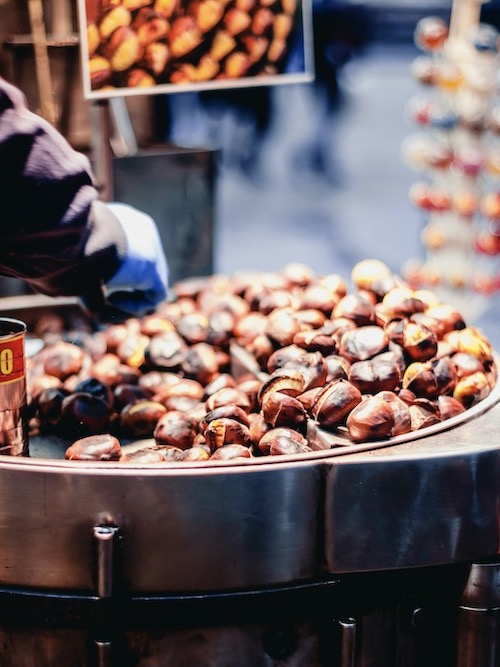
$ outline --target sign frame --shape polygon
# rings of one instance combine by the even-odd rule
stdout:
[[[310,82],[314,80],[312,17],[311,0],[171,0],[177,8],[170,19],[166,19],[166,35],[148,43],[151,36],[144,27],[148,19],[158,21],[160,31],[163,24],[155,7],[157,2],[166,7],[168,2],[157,0],[78,0],[78,11],[83,90],[84,99],[95,100],[131,96],[263,86],[290,83]],[[186,29],[181,35],[186,37],[192,15],[204,2],[224,6],[224,13],[215,27],[202,33],[202,39],[196,47],[186,54],[173,56],[174,34],[179,36],[179,30],[173,29],[176,19],[183,18]],[[218,61],[213,57],[216,52],[214,41],[218,31],[231,36],[235,48]],[[247,29],[235,34],[238,28],[231,25],[231,18],[239,19],[244,5],[255,9],[246,12],[251,21]],[[275,22],[261,33],[257,31],[259,24],[255,17],[257,10],[264,8]],[[153,56],[167,51],[167,66],[161,71]],[[250,56],[252,47],[263,49],[264,39],[269,42],[259,61]],[[276,46],[282,49],[280,57],[275,60]],[[125,55],[123,60],[117,57],[120,48]],[[130,39],[131,49],[127,52],[126,39]],[[278,34],[278,26],[280,30],[289,28],[289,32]],[[228,18],[230,9],[237,9],[236,13]],[[131,21],[127,24],[127,12]],[[278,35],[282,43],[277,45]]]

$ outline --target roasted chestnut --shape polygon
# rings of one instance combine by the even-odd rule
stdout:
[[[298,398],[278,391],[273,391],[265,394],[262,401],[261,410],[265,421],[273,427],[288,426],[298,430],[305,425],[307,417],[307,413],[303,404]]]
[[[332,319],[345,318],[353,321],[359,327],[374,324],[375,316],[373,304],[361,295],[353,293],[348,294],[341,298],[334,308],[331,315]]]
[[[411,430],[414,431],[437,424],[441,422],[441,414],[437,403],[425,398],[416,398],[409,406],[412,428]]]
[[[63,400],[69,395],[69,391],[63,387],[46,387],[38,395],[34,404],[35,412],[40,419],[43,426],[57,425],[60,421]]]
[[[157,401],[147,400],[139,400],[126,406],[119,415],[120,423],[123,433],[130,437],[141,438],[153,437],[154,430],[160,418],[167,412],[167,408],[162,404]]]
[[[189,448],[193,443],[194,438],[196,434],[196,422],[185,413],[175,410],[171,410],[161,415],[157,422],[153,432],[153,436],[158,446],[173,446],[182,450]]]
[[[334,428],[343,423],[348,415],[357,404],[361,402],[362,396],[361,392],[351,383],[347,380],[339,378],[330,382],[320,389],[312,408],[312,416],[318,423],[322,427],[328,430]]]
[[[144,354],[145,360],[149,367],[154,369],[177,372],[180,370],[187,353],[188,347],[186,343],[181,336],[176,332],[171,332],[167,331],[153,336],[144,350]]]
[[[350,436],[354,442],[365,442],[384,439],[390,437],[393,432],[395,424],[395,418],[394,413],[390,405],[380,396],[370,396],[365,398],[352,409],[347,417],[346,424]]]
[[[44,350],[44,369],[47,374],[55,377],[63,381],[72,375],[76,375],[81,371],[87,356],[84,351],[75,344],[63,341],[59,341],[52,346]]]
[[[224,460],[247,459],[252,458],[252,453],[250,449],[243,445],[235,443],[230,443],[216,449],[210,456],[209,460]]]
[[[122,454],[120,442],[115,436],[105,433],[106,434],[91,435],[77,440],[65,450],[65,458],[69,460],[102,461],[115,461],[120,459]]]
[[[393,391],[397,389],[401,381],[401,375],[398,366],[391,360],[384,358],[379,358],[383,355],[379,355],[371,359],[352,363],[348,372],[348,380],[364,394],[374,394],[384,390],[389,391]]]
[[[249,448],[252,444],[248,427],[235,419],[225,418],[219,418],[209,422],[203,433],[206,443],[212,452],[224,445],[231,444],[239,444]]]
[[[202,432],[206,429],[209,423],[215,419],[228,418],[238,421],[246,426],[250,426],[250,421],[249,414],[239,406],[234,404],[229,403],[217,407],[210,411],[205,413],[199,423],[199,427]]]
[[[110,409],[108,403],[101,398],[85,392],[77,392],[64,397],[61,406],[61,417],[57,427],[63,434],[70,435],[79,435],[82,437],[101,433],[108,429],[110,417]]]
[[[238,406],[248,412],[250,408],[250,401],[247,394],[236,386],[235,388],[227,387],[215,392],[210,396],[207,399],[205,403],[207,411],[210,411],[222,405],[233,404]]]
[[[349,330],[344,332],[341,338],[339,349],[339,354],[347,359],[350,363],[365,360],[375,356],[386,350],[388,346],[389,340],[383,328],[376,325],[368,325]]]
[[[312,451],[305,436],[301,434],[293,429],[284,427],[278,427],[268,431],[263,435],[258,444],[258,448],[262,454],[267,455],[294,454],[306,453]]]

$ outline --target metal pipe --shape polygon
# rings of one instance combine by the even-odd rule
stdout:
[[[96,583],[97,593],[100,598],[110,598],[113,594],[114,568],[114,540],[117,533],[117,528],[112,526],[99,525],[94,527],[94,534],[97,544]]]
[[[457,650],[456,667],[497,667],[500,662],[500,560],[494,560],[489,562],[473,563],[462,596],[458,611],[457,630]]]
[[[349,617],[349,618],[339,620],[339,624],[341,628],[341,658],[340,667],[355,667],[356,653],[356,644],[357,624],[355,619]]]
[[[95,640],[96,654],[96,667],[111,667],[112,663],[112,643],[109,641]]]

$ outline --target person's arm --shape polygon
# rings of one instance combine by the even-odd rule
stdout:
[[[126,205],[114,206],[99,201],[90,164],[84,155],[74,150],[52,126],[27,108],[23,94],[16,88],[0,78],[0,163],[2,167],[2,183],[0,201],[1,236],[0,241],[0,274],[25,280],[35,291],[50,295],[80,296],[85,303],[97,304],[101,296],[111,301],[131,315],[142,315],[150,311],[167,296],[167,266],[156,225],[148,216]],[[136,239],[135,232],[139,228],[140,232]],[[129,297],[123,301],[123,292]]]

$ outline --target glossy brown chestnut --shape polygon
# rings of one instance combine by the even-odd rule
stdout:
[[[192,445],[196,432],[197,426],[195,421],[184,412],[172,410],[162,415],[157,422],[153,432],[153,436],[158,446],[173,446],[182,450],[186,449]]]
[[[403,327],[403,337],[401,345],[406,356],[413,361],[426,361],[436,356],[438,345],[436,334],[424,326],[411,321],[405,321]]]
[[[250,426],[249,414],[239,406],[234,404],[226,404],[217,407],[210,411],[205,413],[199,423],[199,429],[203,434],[209,423],[215,419],[228,418],[238,421],[248,427]]]
[[[226,30],[218,30],[213,40],[210,51],[210,55],[217,61],[220,61],[235,49],[236,45],[236,39]]]
[[[393,432],[395,424],[395,418],[394,413],[390,405],[381,396],[369,396],[361,401],[352,409],[347,417],[346,424],[349,434],[353,441],[358,443],[384,439],[390,437]]]
[[[170,19],[172,16],[180,0],[154,0],[154,9],[165,17],[165,18]]]
[[[342,335],[339,348],[339,354],[345,358],[351,363],[368,359],[377,355],[386,350],[389,342],[388,338],[383,328],[375,325],[368,325],[347,331]]]
[[[411,432],[411,417],[408,404],[404,401],[395,393],[391,391],[382,391],[377,394],[377,396],[386,402],[392,409],[394,416],[394,425],[392,431],[391,436],[396,436]]]
[[[464,407],[469,408],[476,404],[488,396],[491,391],[491,387],[485,372],[476,372],[458,380],[453,391],[453,397],[461,403]]]
[[[61,417],[62,403],[65,398],[69,395],[69,391],[62,387],[46,387],[40,391],[35,400],[33,406],[35,412],[39,417],[42,425],[45,426],[57,425],[60,421]]]
[[[270,430],[263,435],[258,444],[258,448],[263,455],[276,455],[280,453],[289,454],[303,453],[311,450],[306,439],[303,435],[291,428],[283,427],[279,427]]]
[[[262,401],[261,410],[265,421],[273,427],[289,426],[298,430],[305,426],[307,415],[305,408],[302,402],[293,396],[276,391],[266,393]]]
[[[275,345],[282,347],[292,345],[294,337],[302,328],[301,324],[295,315],[293,310],[288,308],[280,308],[274,310],[268,315],[265,333]]]
[[[236,386],[236,381],[234,377],[229,373],[220,373],[204,386],[204,399],[221,389],[230,387],[231,388]]]
[[[222,405],[233,404],[238,406],[248,412],[250,408],[250,401],[247,394],[237,387],[232,388],[228,387],[217,391],[208,397],[205,403],[207,411],[210,411]]]
[[[128,405],[120,412],[120,425],[124,434],[130,437],[141,438],[153,437],[154,430],[160,418],[167,412],[167,408],[161,403],[151,400],[140,400]]]
[[[190,345],[206,341],[209,327],[209,321],[207,316],[200,312],[195,312],[193,313],[189,313],[180,318],[176,325],[177,333]]]
[[[91,394],[83,392],[73,393],[63,399],[61,406],[61,418],[58,425],[58,429],[64,434],[82,437],[100,433],[107,430],[110,418],[110,410],[108,404],[100,398]]]
[[[165,70],[169,60],[170,54],[169,49],[167,44],[163,42],[155,42],[146,45],[143,50],[142,56],[140,61],[140,65],[147,70],[151,72],[154,77],[159,77]],[[168,320],[163,320],[164,322],[168,322]],[[148,335],[153,335],[152,333]]]
[[[247,343],[245,347],[248,353],[252,355],[260,368],[266,368],[269,359],[275,350],[275,346],[269,337],[265,334],[259,334]]]
[[[337,347],[337,341],[331,334],[325,333],[320,330],[306,330],[304,331],[299,331],[294,337],[292,343],[310,352],[319,352],[324,356],[336,353]]]
[[[467,352],[455,352],[450,358],[455,367],[456,371],[457,377],[461,378],[476,372],[480,372],[484,371],[484,366],[482,361],[476,356]]]
[[[442,338],[447,333],[454,330],[459,330],[465,328],[465,322],[463,317],[459,311],[451,305],[445,304],[437,304],[428,307],[425,311],[425,315],[434,319],[436,323],[436,331],[438,338]]]
[[[366,290],[372,292],[381,298],[397,283],[394,275],[388,266],[382,261],[375,259],[364,259],[355,264],[351,271],[351,282],[357,290]]]
[[[362,401],[362,393],[351,383],[347,380],[341,379],[335,379],[327,384],[320,390],[312,407],[312,416],[322,428],[329,429],[333,429],[344,422],[347,416],[356,405]]]
[[[322,316],[329,316],[341,298],[336,292],[329,288],[327,284],[314,283],[306,287],[303,291],[300,298],[300,306],[302,310],[312,309],[318,311],[324,315]]]
[[[290,308],[294,311],[298,310],[299,304],[298,298],[288,290],[284,289],[279,290],[274,290],[265,292],[260,300],[259,307],[259,312],[265,315],[268,315],[276,309],[283,309]]]
[[[291,362],[297,360],[300,362],[304,357],[304,350],[298,346],[292,343],[275,350],[268,360],[267,367],[267,371],[270,375],[279,368],[282,368],[286,366]]]
[[[64,381],[72,375],[78,374],[82,369],[86,360],[86,353],[79,347],[75,344],[63,341],[59,341],[49,348],[44,351],[44,372]]]
[[[412,432],[423,428],[428,427],[441,422],[441,416],[439,408],[436,403],[425,398],[421,398],[417,397],[409,406],[412,428]]]
[[[493,359],[493,351],[491,345],[482,332],[477,327],[465,327],[465,328],[447,333],[444,338],[456,352],[463,352],[470,353],[484,363]]]
[[[307,442],[307,440],[304,442],[296,438],[289,438],[281,436],[278,436],[270,440],[269,453],[270,456],[280,456],[287,455],[291,456],[299,454],[306,454],[312,451],[312,449]]]
[[[119,460],[122,454],[120,441],[114,436],[105,432],[105,434],[91,435],[77,440],[65,450],[65,459],[70,460],[101,461],[114,461]]]
[[[262,404],[266,397],[276,392],[293,396],[297,396],[305,391],[306,383],[304,376],[300,371],[293,368],[284,367],[275,370],[262,384],[258,396],[259,403]]]
[[[210,422],[203,433],[207,445],[212,453],[222,445],[234,444],[242,445],[249,448],[252,444],[248,427],[235,419],[231,419],[226,417],[222,417],[219,419],[215,419]]]
[[[339,378],[347,379],[350,367],[350,363],[341,356],[336,354],[332,354],[325,357],[325,361],[327,366],[327,376],[325,383],[329,382],[332,380]]]
[[[262,453],[258,446],[259,443],[263,436],[272,428],[269,423],[267,423],[262,413],[253,413],[250,415],[249,428],[249,432],[251,440],[254,446],[254,450],[260,454]]]
[[[207,448],[199,445],[194,445],[188,449],[184,450],[179,460],[187,462],[192,461],[206,461],[210,458],[211,454]]]
[[[194,379],[204,386],[210,383],[217,375],[219,371],[219,364],[217,354],[212,346],[203,342],[193,344],[189,347],[183,360],[181,366],[182,371],[186,378]]]
[[[249,448],[252,444],[248,427],[236,420],[228,418],[221,418],[210,421],[203,433],[207,445],[212,452],[224,445],[231,444],[238,444]]]
[[[36,403],[37,398],[45,389],[54,388],[63,388],[63,382],[54,376],[43,373],[43,374],[35,376],[28,372],[28,383],[29,401],[35,403]]]
[[[133,368],[139,368],[144,364],[145,358],[145,351],[150,342],[150,338],[140,332],[136,332],[128,335],[117,347],[116,353],[122,363]]]
[[[446,395],[442,395],[437,397],[437,402],[442,422],[443,421],[451,418],[463,413],[466,409],[463,404],[456,399],[452,396]]]
[[[149,343],[144,351],[145,360],[149,367],[154,369],[177,372],[181,369],[182,364],[187,354],[188,346],[181,336],[176,332],[164,332],[153,336],[149,341]]]
[[[407,367],[402,380],[402,387],[405,389],[410,389],[416,396],[431,399],[438,397],[439,391],[438,382],[432,366],[429,362],[413,362]]]
[[[188,378],[179,377],[178,382],[168,382],[158,385],[155,389],[152,399],[166,405],[174,398],[181,397],[186,397],[197,403],[202,400],[204,395],[204,390],[203,385],[196,380]]]
[[[413,314],[423,312],[426,308],[426,303],[420,299],[415,291],[405,286],[395,286],[385,294],[381,302],[382,308],[390,318],[410,318]]]
[[[110,412],[114,409],[114,398],[112,388],[106,383],[93,377],[88,377],[80,380],[75,386],[73,390],[75,392],[82,392],[91,394],[100,398],[105,402]]]
[[[235,316],[230,312],[221,310],[210,314],[208,321],[208,327],[206,333],[206,341],[209,345],[219,347],[224,346],[228,346],[232,337],[232,332],[237,320]]]
[[[384,390],[389,391],[393,391],[400,385],[401,379],[401,375],[398,367],[393,361],[383,358],[380,355],[371,359],[352,363],[349,369],[348,376],[348,380],[364,394],[374,394]]]
[[[165,449],[158,447],[145,447],[145,448],[130,452],[123,452],[119,462],[123,463],[128,463],[126,462],[142,464],[161,463],[165,461]]]
[[[352,293],[341,298],[334,308],[331,315],[332,319],[344,318],[352,320],[359,328],[367,325],[374,324],[375,316],[373,304],[360,294]]]
[[[237,388],[244,393],[247,397],[249,401],[249,406],[247,410],[249,413],[257,411],[259,407],[258,402],[258,396],[260,392],[262,383],[261,381],[252,377],[246,378],[248,379],[243,378],[237,383]]]
[[[252,459],[252,453],[250,449],[243,445],[235,443],[230,443],[219,448],[212,453],[209,460],[223,460]]]

